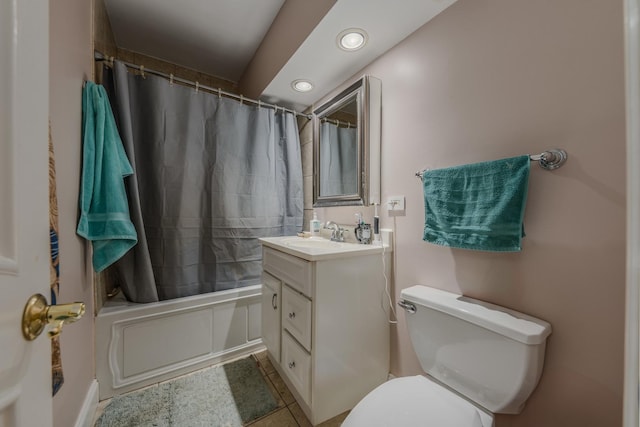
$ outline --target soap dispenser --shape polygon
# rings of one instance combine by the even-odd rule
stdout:
[[[317,214],[314,209],[313,213],[313,217],[311,221],[310,222],[310,231],[312,236],[316,236],[319,235],[320,229],[320,222],[317,217]]]

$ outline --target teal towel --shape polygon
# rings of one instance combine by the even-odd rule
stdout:
[[[425,202],[425,223],[423,240],[435,244],[457,248],[501,252],[513,252],[521,250],[521,240],[524,235],[523,228],[523,220],[528,187],[530,164],[529,156],[523,156],[423,172],[422,176]]]
[[[93,243],[93,267],[96,272],[100,272],[119,259],[137,243],[137,234],[134,226],[130,219],[127,198],[123,178],[132,174],[133,170],[124,150],[119,136],[106,92],[103,86],[88,82],[84,86],[82,103],[83,117],[82,129],[83,137],[83,161],[80,194],[79,199],[80,217],[76,233]]]

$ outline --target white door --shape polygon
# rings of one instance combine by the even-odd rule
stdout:
[[[624,427],[638,427],[640,418],[640,335],[640,171],[640,8],[640,0],[624,0],[625,67],[627,100],[627,265],[626,326],[624,393]]]
[[[49,297],[48,172],[48,62],[48,26],[48,0],[1,0],[0,5],[0,427],[48,427],[52,426],[51,344],[45,333],[32,342],[23,338],[21,327],[22,311],[31,294],[40,293]]]
[[[640,0],[624,0],[625,14],[624,18],[626,69],[626,107],[627,129],[627,268],[625,370],[624,397],[624,427],[640,427],[640,263],[640,100]]]

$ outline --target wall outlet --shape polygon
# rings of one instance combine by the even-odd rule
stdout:
[[[387,200],[387,207],[388,211],[398,212],[405,211],[405,196],[390,196]]]

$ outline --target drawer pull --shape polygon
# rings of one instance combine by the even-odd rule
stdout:
[[[295,317],[295,312],[290,312],[288,315],[290,319],[294,319]]]
[[[296,364],[295,365],[295,361],[290,362],[288,363],[288,367],[291,369],[295,368]]]
[[[277,293],[274,293],[272,297],[272,308],[275,310],[277,310]]]

